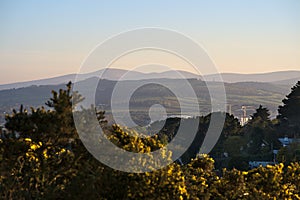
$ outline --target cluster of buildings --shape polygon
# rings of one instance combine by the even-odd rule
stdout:
[[[249,161],[249,168],[251,169],[256,168],[260,166],[262,166],[264,167],[268,165],[272,165],[277,164],[276,157],[279,151],[280,150],[273,150],[273,153],[274,157],[273,161]],[[300,139],[289,138],[286,136],[283,138],[278,138],[282,146],[283,147],[287,147],[293,143],[300,143]]]
[[[276,158],[279,151],[280,150],[273,150],[273,156],[274,154],[273,161],[250,161],[248,162],[249,166],[250,169],[255,168],[261,166],[265,167],[265,166],[269,165],[273,165],[277,163]],[[251,119],[251,118],[248,114],[247,116],[247,111],[252,110],[250,111],[254,111],[256,109],[252,106],[243,106],[237,111],[242,111],[242,113],[238,118],[240,122],[240,125],[243,126],[247,124]],[[300,139],[290,138],[286,137],[280,138],[278,138],[279,142],[281,143],[282,147],[288,147],[290,144],[295,143],[300,143]],[[229,108],[230,108],[229,113],[231,113],[231,104]],[[262,147],[263,146],[267,144],[262,143]]]

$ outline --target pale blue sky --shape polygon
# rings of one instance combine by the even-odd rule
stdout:
[[[206,1],[150,0],[146,1],[136,0],[78,1],[74,0],[64,1],[33,1],[29,0],[23,1],[8,1],[0,1],[0,63],[1,75],[0,84],[48,77],[77,72],[82,61],[96,45],[112,35],[135,28],[144,27],[158,27],[176,30],[189,36],[205,47],[208,53],[215,62],[221,72],[236,72],[245,73],[275,71],[290,69],[300,70],[300,0],[217,0]]]

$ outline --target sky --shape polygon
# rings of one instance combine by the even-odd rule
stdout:
[[[0,5],[0,84],[44,78],[78,72],[83,61],[97,45],[113,35],[129,30],[144,27],[156,27],[174,30],[184,34],[190,37],[202,46],[216,65],[219,72],[254,73],[288,70],[300,70],[300,0],[251,0],[246,1],[234,0],[189,0],[185,1],[173,0],[153,0],[149,1],[131,0],[81,1],[73,0],[31,1],[1,0]],[[120,65],[127,66],[133,63],[134,56],[125,59]],[[174,61],[180,69],[180,62]],[[182,65],[182,69],[189,70]]]

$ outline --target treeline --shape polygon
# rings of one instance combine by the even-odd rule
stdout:
[[[239,122],[234,116],[227,113],[212,113],[216,117],[225,118],[224,126],[221,134],[214,148],[209,154],[215,161],[215,168],[222,171],[222,168],[248,170],[250,161],[263,161],[277,163],[281,162],[287,165],[292,162],[299,161],[300,157],[300,81],[292,89],[290,94],[288,94],[284,100],[282,105],[278,107],[278,114],[276,119],[271,119],[269,111],[266,107],[260,106],[258,107],[246,125],[242,127]],[[195,158],[199,151],[204,138],[210,124],[211,114],[208,115],[189,119],[174,118],[153,123],[147,131],[154,132],[159,131],[159,135],[168,135],[168,143],[173,139],[179,126],[185,123],[199,122],[199,128],[193,143],[181,158],[184,163],[189,163],[191,158]],[[285,147],[280,143],[279,138],[288,138],[294,140],[291,144]],[[161,131],[159,127],[163,127]],[[187,126],[187,133],[189,131]]]
[[[0,142],[0,194],[2,199],[276,199],[299,199],[300,185],[300,165],[296,162],[285,167],[281,164],[265,167],[261,167],[247,171],[234,169],[230,170],[223,169],[221,178],[216,172],[213,159],[206,155],[193,155],[197,153],[196,142],[184,155],[187,164],[183,165],[175,162],[159,170],[143,173],[127,173],[111,169],[94,158],[86,149],[77,134],[72,115],[72,97],[74,103],[81,101],[82,97],[77,93],[71,91],[71,83],[69,83],[66,90],[52,91],[52,97],[46,104],[50,109],[39,108],[33,109],[29,112],[21,107],[19,111],[14,110],[11,115],[6,116],[6,127],[13,132],[2,135]],[[127,130],[117,125],[109,126],[105,120],[103,112],[97,112],[97,117],[107,136],[114,144],[128,151],[142,153],[151,152],[164,146],[168,140],[168,133],[142,139],[139,137],[140,133],[129,134]],[[250,122],[248,127],[254,134],[263,131],[262,135],[265,141],[268,137],[273,138],[272,131],[277,126],[276,130],[292,130],[291,134],[297,135],[299,128],[299,122],[290,112],[298,114],[296,105],[290,102],[299,101],[299,96],[300,81],[285,99],[276,123],[268,121],[268,115],[263,118],[260,114],[252,119],[260,119]],[[225,127],[216,147],[223,148],[230,137],[240,136],[241,129],[236,119],[227,115]],[[172,159],[172,152],[166,151],[162,157],[166,161]],[[258,153],[264,150],[249,146],[248,152]],[[200,123],[209,123],[209,116],[201,117]],[[211,154],[217,154],[224,151],[217,148]],[[271,126],[271,130],[267,129],[266,119]],[[197,139],[201,142],[203,135],[199,134]],[[259,108],[264,114],[267,109]],[[205,132],[205,127],[202,129],[198,131]],[[141,164],[148,161],[140,160]],[[294,96],[295,90],[298,96]],[[152,163],[154,167],[158,163]],[[15,135],[16,131],[19,135]]]

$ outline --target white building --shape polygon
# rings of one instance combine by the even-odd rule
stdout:
[[[293,143],[300,143],[300,138],[288,138],[287,136],[283,138],[278,138],[278,139],[281,143],[283,147],[286,147]]]
[[[243,126],[247,124],[250,119],[249,117],[242,117],[241,116],[240,121],[241,126]]]

